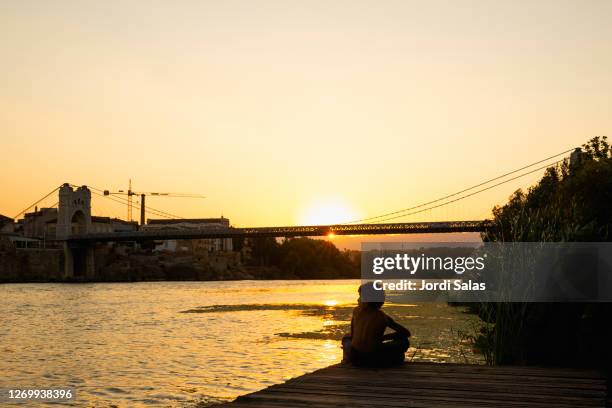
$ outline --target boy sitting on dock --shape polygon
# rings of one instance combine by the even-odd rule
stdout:
[[[385,300],[384,291],[375,290],[371,282],[359,286],[359,295],[358,306],[354,308],[351,323],[351,334],[342,338],[342,346],[344,350],[344,357],[343,362],[349,362],[356,366],[379,367],[386,367],[404,363],[405,353],[409,346],[408,339],[411,335],[408,329],[396,322],[381,310]],[[395,331],[392,333],[384,334],[387,327]],[[368,298],[369,302],[363,301]]]

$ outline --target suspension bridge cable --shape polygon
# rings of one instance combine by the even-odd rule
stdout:
[[[125,206],[125,202],[120,201],[115,198],[103,195],[92,191],[92,193],[98,196],[102,197],[119,204],[123,206],[124,204]],[[164,214],[160,214],[152,211],[148,211],[149,214],[171,219],[173,217],[168,216]],[[140,208],[136,205],[133,206],[138,209]]]
[[[98,196],[105,198],[122,205],[125,205],[126,203],[122,201],[120,201],[115,197],[106,196],[95,191],[92,191],[92,193]],[[148,211],[147,207],[146,209],[145,207],[145,212],[148,212],[153,215],[159,216],[170,219],[173,219],[174,217],[153,211]],[[132,205],[138,209],[140,209],[139,205]]]
[[[147,212],[154,215],[159,215],[164,216],[167,218],[176,219],[180,219],[185,218],[165,211],[154,208],[150,206],[146,206],[145,209],[146,214]],[[141,205],[138,204],[133,202],[132,206],[138,210],[140,210],[141,206]],[[127,205],[127,199],[122,197],[117,197],[118,199],[123,200]]]
[[[466,195],[440,204],[406,214],[402,214],[392,217],[386,218],[382,220],[378,220],[377,222],[383,222],[407,216],[416,214],[434,209],[440,207],[462,200],[480,193],[491,189],[509,182],[534,173],[541,170],[545,169],[553,165],[559,164],[565,160],[560,160],[541,167],[503,181]]]
[[[152,214],[156,215],[160,215],[165,214],[167,219],[168,218],[176,218],[180,219],[185,218],[165,211],[161,210],[148,206],[146,207],[145,208],[145,212],[149,212]],[[123,200],[125,205],[129,202],[128,199],[120,196],[114,195],[113,197],[119,200]],[[92,186],[87,186],[93,190],[95,190],[99,191],[103,193],[105,191]],[[132,203],[132,206],[138,208],[136,209],[140,209],[140,206],[136,204]],[[158,213],[159,214],[154,214],[154,212]],[[105,197],[110,197],[106,195],[105,195]],[[153,211],[148,211],[151,210]]]
[[[38,200],[34,203],[23,210],[15,216],[12,218],[16,219],[27,211],[41,202],[50,196],[58,190],[61,186],[58,186],[50,192],[40,199]]]
[[[117,197],[112,197],[101,194],[94,191],[92,191],[92,193],[101,197],[108,199],[121,205],[125,205],[127,203],[123,201],[122,201]],[[172,217],[172,216],[156,212],[155,210],[149,212],[146,208],[144,212],[148,212],[150,214],[167,218],[171,219],[175,217]],[[140,209],[139,205],[134,204],[133,205],[136,209]]]
[[[59,186],[23,210],[13,218],[16,219],[27,211],[31,208],[43,201],[50,196],[56,192],[62,186]],[[150,207],[146,207],[145,211],[151,214],[168,218],[183,218],[169,213],[167,213],[164,211],[155,209]],[[127,200],[120,197],[112,197],[115,198],[126,200],[125,202],[121,202],[116,200],[112,200],[122,205],[126,204]],[[52,208],[58,205],[59,201],[50,206]],[[94,192],[94,193],[103,197],[111,198],[102,194],[98,194]],[[69,184],[74,188],[79,188],[80,186]],[[133,205],[138,209],[141,208],[137,205]],[[91,187],[96,190],[101,191],[103,190],[96,189]]]
[[[185,218],[162,210],[160,210],[149,206],[146,206],[144,211],[154,215],[160,216],[171,219],[174,218],[180,219]],[[120,196],[114,195],[113,197],[115,202],[118,202],[124,205],[128,204],[128,199]],[[103,194],[98,194],[99,195],[108,198],[111,196],[103,195],[104,190],[88,185],[91,190],[95,190]],[[132,206],[139,210],[140,206],[133,203]],[[118,200],[122,200],[122,202],[116,201]]]
[[[573,151],[576,149],[572,148],[560,153],[527,165],[515,170],[490,179],[459,191],[434,200],[411,207],[396,211],[380,215],[342,223],[343,224],[364,223],[370,223],[370,221],[402,213],[433,204],[437,202],[442,201],[455,196],[482,186],[529,168]],[[554,164],[559,162],[555,162]]]

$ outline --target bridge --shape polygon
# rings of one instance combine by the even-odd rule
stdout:
[[[485,232],[493,228],[491,221],[475,220],[467,220],[420,222],[398,222],[394,223],[374,222],[370,219],[345,224],[259,227],[230,227],[219,225],[204,225],[196,227],[188,227],[166,226],[158,228],[148,228],[119,232],[96,232],[92,224],[91,203],[92,194],[99,194],[95,189],[88,186],[76,186],[66,183],[57,188],[59,195],[55,236],[47,236],[45,242],[54,241],[56,246],[64,247],[64,277],[80,276],[93,277],[95,273],[95,264],[94,249],[96,244],[110,242],[137,242],[175,240],[275,237],[310,237],[340,235],[372,235],[477,232]],[[386,214],[384,217],[391,218],[396,214]]]
[[[492,221],[480,220],[466,220],[419,222],[387,222],[419,214],[419,217],[434,209],[439,209],[477,195],[483,192],[561,163],[567,159],[559,157],[571,152],[570,162],[580,159],[581,149],[571,149],[543,159],[445,196],[414,206],[347,223],[330,225],[285,226],[261,227],[240,227],[210,226],[194,228],[176,228],[169,227],[123,232],[95,232],[92,226],[91,199],[93,194],[125,205],[126,203],[103,193],[101,189],[90,186],[76,186],[66,183],[58,187],[14,217],[16,219],[41,202],[59,191],[59,200],[57,204],[57,215],[55,237],[46,237],[46,241],[53,240],[64,246],[65,262],[65,276],[74,276],[76,270],[85,272],[85,276],[90,276],[94,270],[94,262],[93,249],[96,243],[126,241],[136,242],[185,239],[215,239],[241,237],[251,238],[264,237],[308,237],[338,235],[368,235],[479,232],[485,232],[494,228]],[[150,214],[166,218],[181,219],[179,217],[164,211],[149,207],[145,210]]]
[[[217,229],[207,228],[187,230],[179,229],[172,229],[108,233],[91,233],[71,235],[65,239],[71,244],[77,244],[115,241],[132,241],[139,242],[153,240],[202,239],[245,237],[255,238],[260,237],[307,237],[337,235],[365,235],[443,233],[468,232],[484,232],[492,228],[492,223],[488,221],[447,221],[440,222],[402,223],[317,225],[313,226],[260,227],[250,228],[222,228]]]

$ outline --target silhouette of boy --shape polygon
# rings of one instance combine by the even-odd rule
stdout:
[[[411,335],[408,329],[396,322],[381,310],[385,300],[384,291],[374,289],[373,284],[369,282],[359,286],[359,296],[358,305],[353,311],[351,323],[351,335],[344,337],[342,341],[345,352],[344,361],[357,366],[386,367],[404,363],[405,353],[409,346],[408,339]],[[391,328],[395,332],[385,334],[386,327]],[[364,299],[370,300],[367,303]]]

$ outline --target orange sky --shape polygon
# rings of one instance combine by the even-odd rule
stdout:
[[[0,3],[0,138],[2,142],[0,213],[12,216],[63,181],[112,189],[125,189],[131,177],[135,190],[205,194],[207,199],[151,198],[150,205],[186,217],[227,216],[237,226],[275,225],[350,220],[403,208],[433,199],[585,142],[594,135],[610,134],[612,123],[612,1],[540,1],[536,2],[446,1],[219,1],[118,1],[40,2],[20,0]],[[532,184],[535,175],[454,206],[403,220],[485,218],[494,204],[503,202],[514,189]],[[95,214],[125,217],[125,207],[95,199]]]

